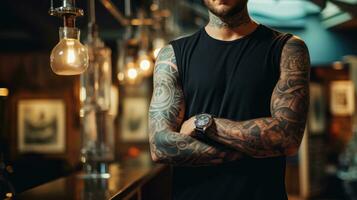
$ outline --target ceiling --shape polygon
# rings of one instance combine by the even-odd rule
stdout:
[[[58,27],[61,26],[62,20],[48,15],[48,10],[50,6],[50,0],[1,0],[0,25],[0,52],[43,50],[50,50],[58,41]],[[328,29],[340,29],[347,30],[352,29],[357,30],[357,0],[313,0],[314,4],[319,5],[314,7],[309,1],[299,0],[249,0],[251,15],[264,23],[271,23],[272,26],[295,26],[298,28],[303,28],[307,15],[319,15],[321,19],[321,23]],[[205,7],[201,4],[201,0],[161,0],[164,1],[174,2],[181,6],[179,11],[176,6],[174,15],[179,15],[179,24],[181,30],[187,27],[196,27],[206,23],[207,17],[207,12]],[[100,1],[96,1],[96,16],[102,36],[106,41],[114,40],[120,36],[123,28],[102,5]],[[143,8],[148,10],[152,1],[146,0],[132,0],[132,8],[135,14],[138,9]],[[77,26],[82,30],[82,34],[85,35],[86,25],[88,21],[87,16],[77,19]],[[119,10],[124,13],[124,0],[111,0]],[[87,0],[77,0],[77,7],[87,10]],[[267,7],[270,2],[270,8]],[[61,0],[53,0],[57,2]],[[310,4],[310,7],[305,6]]]
[[[63,23],[60,18],[53,17],[48,15],[48,11],[50,6],[50,0],[1,0],[0,25],[0,51],[17,51],[40,50],[47,50],[52,48],[58,41],[58,29]],[[96,1],[96,17],[97,22],[100,26],[101,30],[105,32],[110,30],[116,32],[121,32],[122,27],[101,4],[99,1]],[[85,35],[88,20],[86,11],[88,7],[87,0],[76,0],[76,6],[85,10],[85,17],[76,18],[76,24],[82,31],[82,36]],[[132,6],[134,11],[140,7],[148,6],[148,2],[143,0],[144,1],[134,0]],[[124,11],[122,0],[119,1],[111,1],[116,5],[119,10]],[[60,2],[60,0],[53,0],[55,1]]]

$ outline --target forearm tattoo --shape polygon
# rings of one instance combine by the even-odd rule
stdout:
[[[154,89],[149,110],[149,138],[151,153],[153,160],[157,162],[179,165],[186,165],[190,166],[218,164],[227,161],[238,160],[242,154],[232,149],[209,145],[186,135],[178,133],[183,120],[184,110],[184,98],[182,89],[179,81],[178,80],[178,72],[175,57],[172,46],[167,46],[161,50],[157,59],[154,72]]]
[[[297,38],[293,37],[284,46],[281,58],[280,65],[281,73],[280,78],[274,89],[271,100],[271,117],[238,122],[225,119],[214,119],[214,125],[208,131],[210,138],[247,154],[253,157],[268,157],[286,155],[292,155],[296,154],[302,139],[305,127],[309,101],[309,78],[310,62],[308,50],[304,42]]]

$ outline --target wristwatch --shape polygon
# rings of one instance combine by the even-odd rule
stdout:
[[[204,113],[203,113],[195,116],[195,121],[194,121],[196,133],[197,131],[200,134],[204,134],[207,128],[211,126],[213,121],[213,119],[212,115]]]

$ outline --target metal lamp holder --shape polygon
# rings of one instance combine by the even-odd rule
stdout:
[[[53,5],[53,0],[51,0],[51,6],[49,10],[49,15],[58,17],[63,18],[64,23],[64,27],[75,27],[75,21],[76,17],[79,17],[84,15],[84,13],[83,9],[82,9],[75,7],[75,0],[63,0],[62,2],[62,6],[60,7],[54,8]]]

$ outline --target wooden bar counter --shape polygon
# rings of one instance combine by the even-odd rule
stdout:
[[[80,171],[70,176],[61,178],[26,191],[15,196],[15,199],[26,200],[80,200],[102,200],[106,199],[141,200],[165,200],[170,199],[171,173],[169,166],[149,163],[144,164],[138,159],[131,159],[118,163],[113,163],[109,165],[110,178],[84,178]]]

